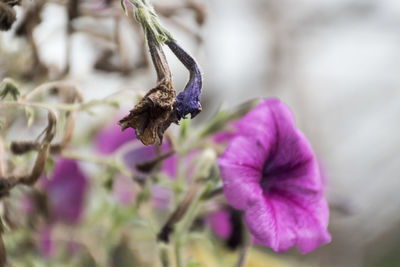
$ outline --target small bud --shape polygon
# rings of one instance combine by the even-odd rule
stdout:
[[[145,145],[158,144],[162,144],[163,135],[172,122],[177,122],[175,108],[176,102],[175,98],[176,94],[172,82],[171,75],[168,64],[162,49],[158,44],[154,36],[148,30],[147,35],[149,49],[154,66],[157,73],[158,83],[156,87],[150,90],[136,106],[131,110],[129,115],[120,120],[119,123],[123,130],[130,127],[135,129],[136,135]]]
[[[174,41],[170,40],[166,43],[171,50],[190,72],[190,77],[188,82],[184,90],[180,93],[178,95],[176,100],[177,104],[177,117],[179,121],[181,118],[185,118],[189,113],[193,119],[197,114],[201,112],[202,108],[200,103],[200,99],[202,84],[202,77],[201,72],[195,60]]]

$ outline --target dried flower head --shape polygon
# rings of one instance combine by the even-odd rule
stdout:
[[[151,89],[137,105],[131,110],[129,115],[123,118],[119,123],[124,131],[128,127],[135,128],[136,136],[146,145],[157,144],[161,144],[165,130],[170,126],[170,124],[177,121],[175,115],[174,109],[175,99],[175,92],[171,81],[162,80],[155,88]]]
[[[165,130],[170,126],[170,124],[177,121],[175,110],[175,91],[172,82],[170,70],[163,51],[155,39],[149,32],[147,35],[149,48],[154,66],[156,70],[158,78],[158,83],[156,87],[150,90],[138,104],[131,110],[129,115],[121,119],[119,123],[124,130],[130,127],[135,129],[137,138],[141,140],[143,144],[147,145],[156,144],[161,144]]]

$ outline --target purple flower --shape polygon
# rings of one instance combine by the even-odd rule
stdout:
[[[194,118],[197,114],[201,112],[202,108],[200,102],[200,97],[202,85],[202,76],[199,68],[195,60],[174,41],[170,39],[167,44],[171,50],[189,71],[190,73],[190,77],[188,82],[185,88],[176,98],[177,105],[176,109],[178,121],[182,118],[186,118],[187,114],[191,114],[191,118]]]
[[[50,212],[52,220],[73,224],[78,223],[81,217],[83,209],[85,196],[88,188],[88,183],[87,179],[79,167],[76,161],[65,159],[58,159],[54,169],[49,180],[45,181],[44,188],[48,195]]]
[[[226,150],[218,161],[223,182],[224,192],[227,200],[235,209],[244,210],[246,224],[257,243],[270,247],[275,251],[282,252],[287,250],[296,244],[302,253],[308,253],[323,244],[330,242],[331,238],[327,230],[329,215],[328,207],[323,195],[323,186],[317,162],[309,143],[303,134],[296,128],[292,114],[285,104],[276,99],[266,99],[234,125],[238,134],[230,141]]]
[[[100,131],[95,139],[95,144],[97,149],[101,154],[105,154],[107,155],[112,153],[124,144],[130,141],[136,140],[136,137],[134,133],[132,135],[132,131],[121,131],[121,128],[117,124],[113,124],[108,127]]]
[[[99,132],[95,142],[96,149],[102,154],[108,155],[114,152],[123,145],[132,142],[138,145],[125,153],[123,157],[124,162],[131,170],[134,175],[143,179],[144,179],[149,175],[140,172],[136,167],[137,164],[152,160],[157,157],[157,150],[155,146],[143,146],[134,134],[123,131],[115,124]],[[133,182],[130,178],[122,176],[116,176],[113,185],[113,195],[122,205],[128,205],[133,202],[137,191]],[[156,186],[151,186],[152,197],[152,201],[155,207],[162,209],[168,208],[172,193],[169,189]],[[165,159],[161,164],[161,172],[167,174],[171,179],[175,179],[177,171],[177,155],[173,155]],[[165,142],[161,146],[162,153],[164,153],[170,150],[170,145]]]
[[[208,215],[206,222],[210,227],[216,236],[224,240],[226,246],[233,250],[241,246],[244,240],[243,229],[244,231],[244,226],[242,220],[242,212],[237,210],[232,209],[230,206],[224,206]]]
[[[52,257],[54,250],[54,243],[51,235],[52,229],[52,227],[46,226],[38,232],[39,250],[39,251],[43,257],[44,256],[46,259],[50,259]]]
[[[208,216],[207,221],[213,232],[219,237],[226,240],[232,233],[232,226],[230,222],[230,214],[228,210],[220,210],[212,213]]]
[[[137,189],[132,179],[122,175],[116,175],[114,179],[113,186],[113,190],[112,194],[114,198],[115,199],[120,203],[125,206],[128,206],[134,203],[135,197],[136,197]]]
[[[124,161],[132,170],[132,172],[138,176],[144,176],[134,167],[138,164],[154,159],[157,155],[156,147],[154,145],[150,146],[143,146],[136,137],[134,133],[125,131],[121,131],[120,127],[116,124],[112,124],[112,125],[100,131],[97,136],[95,140],[95,144],[97,151],[103,154],[107,155],[111,154],[121,147],[129,142],[134,142],[138,144],[137,148],[130,149],[124,156]],[[177,158],[175,154],[163,161],[162,166],[162,171],[167,174],[172,178],[174,178],[176,174],[176,164]],[[170,150],[170,147],[168,143],[161,144],[162,151],[164,153]]]

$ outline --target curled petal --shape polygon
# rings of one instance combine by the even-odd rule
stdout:
[[[190,72],[190,77],[188,82],[185,88],[182,92],[178,94],[176,101],[177,101],[177,114],[178,120],[185,117],[189,114],[191,114],[191,119],[198,115],[197,114],[201,112],[202,108],[200,103],[200,99],[202,84],[202,77],[201,72],[195,60],[173,40],[171,40],[166,43],[172,51],[177,57],[185,66]]]

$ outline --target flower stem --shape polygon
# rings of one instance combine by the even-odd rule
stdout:
[[[136,20],[140,23],[144,31],[144,33],[147,38],[150,36],[154,38],[158,46],[164,43],[168,40],[173,39],[170,33],[163,27],[159,21],[156,13],[152,5],[146,0],[128,0],[135,8],[134,12]],[[125,0],[121,0],[121,3],[124,9],[126,9],[124,1]]]
[[[171,265],[168,246],[164,244],[160,244],[159,248],[160,252],[160,256],[161,266],[164,267],[170,267]]]
[[[94,154],[88,155],[84,155],[80,153],[76,153],[67,151],[63,151],[61,154],[62,157],[72,159],[94,163],[108,166],[117,170],[124,175],[128,177],[132,177],[132,173],[122,164],[120,162],[117,158],[113,157],[105,157],[93,155]]]
[[[242,267],[246,266],[247,258],[248,258],[248,254],[251,248],[252,244],[251,237],[250,233],[246,230],[245,231],[244,241],[241,247],[237,263],[236,262],[236,267]]]
[[[201,203],[201,197],[205,190],[206,186],[200,189],[200,187],[197,183],[197,185],[193,185],[198,188],[196,189],[197,193],[191,203],[181,222],[177,226],[175,230],[174,239],[174,248],[176,261],[177,263],[177,267],[183,267],[182,250],[182,246],[184,243],[184,234],[188,231],[191,224],[195,218],[197,214],[199,207]]]

